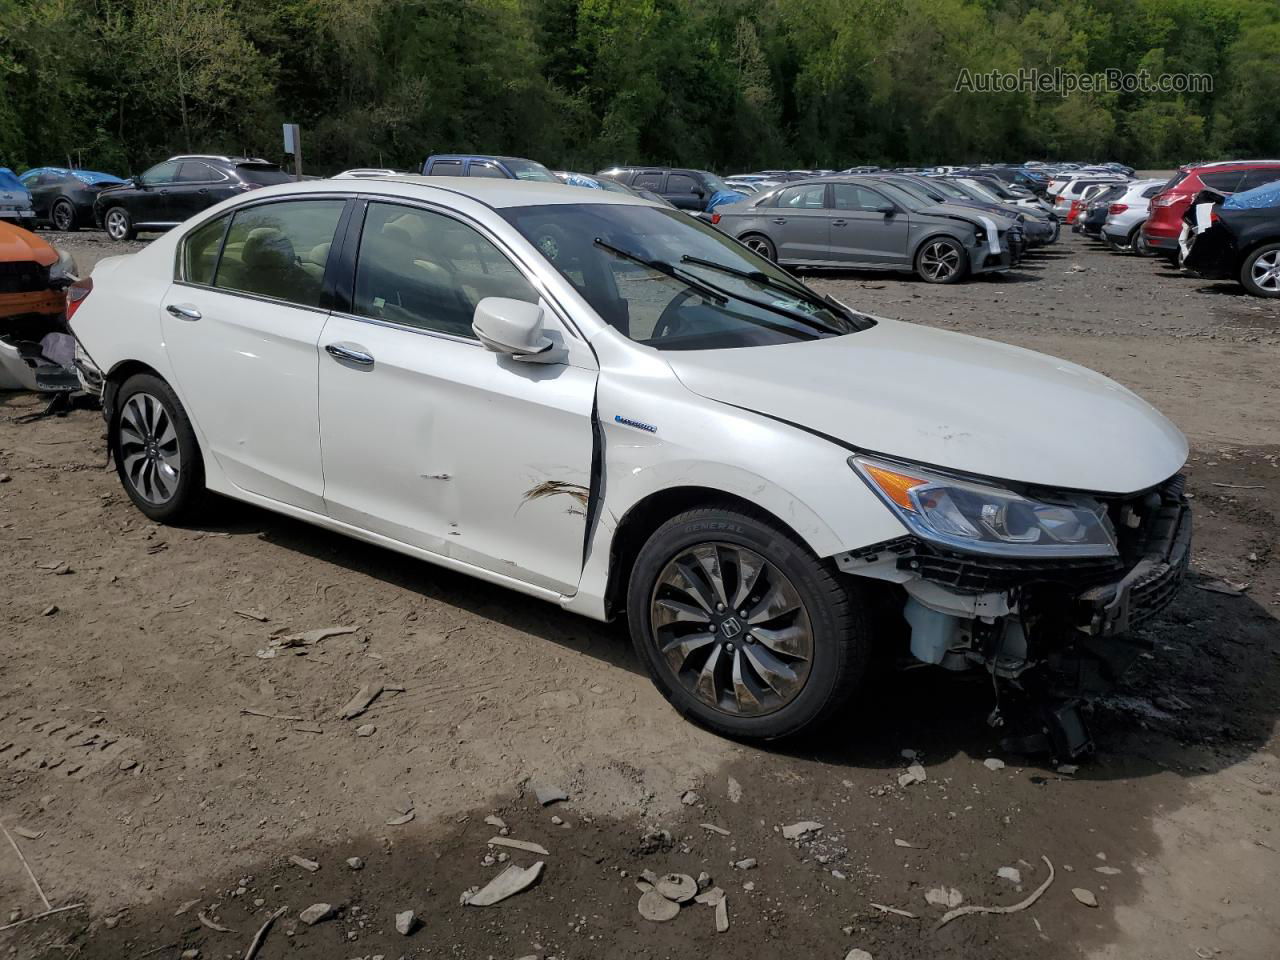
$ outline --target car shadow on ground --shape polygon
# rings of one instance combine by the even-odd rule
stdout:
[[[1193,743],[1213,746],[1215,761],[1187,771],[1191,776],[1221,768],[1262,747],[1274,729],[1280,706],[1272,692],[1280,687],[1280,621],[1248,596],[1230,596],[1202,589],[1204,581],[1194,577],[1185,582],[1173,606],[1139,633],[1150,648],[1111,693],[1084,708],[1102,763],[1085,763],[1079,776],[1106,779],[1153,775],[1166,767],[1142,758],[1159,752],[1153,744]],[[994,730],[986,720],[998,703],[990,675],[980,670],[957,674],[918,665],[905,669],[885,664],[876,667],[861,699],[850,706],[846,716],[820,732],[789,741],[752,747],[836,766],[879,767],[901,765],[900,746],[909,745],[935,758],[1000,754],[1003,736],[1036,732],[1029,706],[1006,681],[998,693],[1008,726]],[[634,656],[624,622],[601,623],[477,579],[247,505],[217,497],[203,531],[254,536],[450,606],[641,676],[646,672]],[[1021,757],[1019,762],[1050,775],[1056,767],[1053,758],[1044,754]]]

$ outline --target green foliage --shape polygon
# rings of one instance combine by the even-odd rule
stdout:
[[[65,162],[129,173],[183,150],[241,152],[281,159],[280,124],[301,123],[307,170],[325,173],[357,164],[416,168],[430,152],[462,150],[525,155],[561,168],[589,170],[614,162],[678,162],[726,171],[762,167],[1044,159],[1119,159],[1144,167],[1223,156],[1280,155],[1280,5],[1273,0],[0,0],[0,164],[18,167]],[[993,93],[956,89],[960,72],[1075,71],[1209,74],[1212,90],[1176,92],[1023,90]]]

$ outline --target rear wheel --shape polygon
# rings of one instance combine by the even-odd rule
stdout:
[[[792,735],[832,717],[849,699],[865,673],[870,637],[858,585],[835,573],[790,533],[767,516],[726,506],[694,509],[671,519],[654,532],[638,556],[628,589],[628,615],[633,644],[658,688],[681,714],[723,735],[752,739],[768,739]]]
[[[967,253],[958,241],[947,237],[938,237],[927,240],[916,255],[915,269],[918,276],[930,283],[945,284],[954,283],[964,278],[968,271],[968,260]]]
[[[50,212],[50,219],[55,229],[65,232],[75,231],[78,226],[74,206],[67,199],[61,199],[55,202]]]
[[[1129,242],[1131,251],[1137,255],[1144,257],[1152,257],[1155,253],[1146,239],[1142,230],[1142,225],[1138,225],[1130,235]]]
[[[761,257],[775,263],[777,259],[776,249],[771,241],[765,236],[761,234],[747,234],[740,238],[742,243]]]
[[[136,232],[129,212],[123,206],[113,206],[106,213],[104,219],[104,226],[110,238],[117,241],[126,241],[134,239]]]
[[[126,380],[118,392],[110,424],[109,439],[118,474],[127,493],[140,511],[153,520],[172,524],[191,517],[201,505],[205,491],[202,459],[190,421],[172,388],[163,380],[153,374],[138,374]]]
[[[1260,247],[1248,255],[1241,266],[1240,281],[1247,291],[1256,296],[1272,298],[1280,297],[1280,243],[1270,243]]]

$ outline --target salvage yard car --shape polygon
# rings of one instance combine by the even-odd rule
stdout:
[[[1008,217],[941,203],[906,191],[876,175],[864,178],[838,176],[793,183],[717,210],[710,222],[766,259],[786,265],[908,271],[931,283],[955,283],[972,274],[1007,271],[1021,242],[1021,227]]]
[[[66,300],[64,291],[78,277],[77,265],[69,252],[57,249],[36,234],[0,220],[0,390],[20,389],[65,391],[77,387],[78,381],[73,369],[45,355],[44,350],[57,342],[57,337],[71,345],[62,323]]]
[[[125,182],[111,174],[85,170],[54,167],[40,167],[25,171],[19,178],[30,192],[36,217],[60,231],[73,231],[94,222],[94,203],[100,190],[121,185]]]
[[[1280,170],[1277,181],[1226,197],[1213,191],[1202,191],[1184,214],[1183,236],[1180,240],[1184,266],[1193,272],[1210,279],[1236,279],[1251,295],[1280,299]]]
[[[222,203],[136,254],[105,260],[71,291],[71,330],[105,379],[104,410],[120,482],[138,509],[157,522],[185,521],[211,490],[512,588],[599,620],[625,615],[638,656],[676,710],[720,733],[749,739],[791,735],[831,716],[857,694],[875,649],[908,652],[929,665],[990,670],[996,682],[1052,691],[1057,678],[1103,675],[1137,650],[1124,634],[1167,605],[1187,563],[1190,525],[1180,475],[1188,445],[1171,423],[1127,389],[1089,370],[1019,348],[864,314],[811,289],[733,238],[668,207],[620,194],[561,185],[410,178],[313,182],[266,189]],[[1062,755],[1084,745],[1069,706],[1058,709]],[[552,263],[533,240],[552,230],[565,240]]]

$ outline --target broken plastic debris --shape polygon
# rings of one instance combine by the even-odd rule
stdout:
[[[930,904],[952,908],[959,906],[963,901],[963,896],[957,888],[937,887],[926,891],[925,900]]]
[[[549,851],[537,843],[507,837],[495,836],[486,841],[490,845],[503,846],[528,852],[543,856],[549,855]]]
[[[734,777],[730,776],[727,782],[727,795],[729,800],[733,803],[739,803],[742,798],[743,792],[741,785]]]
[[[680,912],[680,905],[662,896],[657,890],[651,890],[642,894],[638,903],[638,910],[643,918],[652,922],[665,922],[674,918]]]
[[[911,919],[918,919],[917,915],[909,911],[873,902],[869,902],[870,906],[882,912],[899,916]]]
[[[1099,905],[1095,895],[1086,888],[1072,888],[1072,893],[1076,900],[1087,907],[1095,908]]]
[[[338,719],[347,720],[352,719],[364,713],[384,689],[382,683],[363,685],[357,692],[341,709],[337,715]]]
[[[809,833],[823,829],[824,824],[814,821],[802,821],[782,827],[782,833],[785,839],[790,840],[795,840]]]
[[[710,823],[704,823],[699,825],[704,829],[722,836],[729,836],[731,832],[727,829]]]
[[[989,758],[984,759],[983,764],[988,770],[995,771],[1005,768],[1006,765],[1004,761],[998,758],[989,757]]]
[[[961,906],[949,911],[940,918],[934,929],[938,929],[955,919],[961,916],[980,913],[995,914],[1003,914],[1021,911],[1026,909],[1035,903],[1053,882],[1055,875],[1054,867],[1047,857],[1042,855],[1042,859],[1048,869],[1048,877],[1028,896],[1021,901],[1009,906],[994,906],[990,907],[977,905]]]
[[[668,899],[678,903],[684,903],[694,898],[698,891],[697,884],[693,877],[683,874],[673,874],[662,876],[655,886],[656,891]]]
[[[919,782],[923,782],[927,780],[927,775],[925,769],[922,765],[916,763],[910,765],[905,773],[899,776],[898,783],[900,787],[905,787]]]
[[[1019,870],[1015,867],[1007,866],[1003,866],[997,870],[997,876],[1003,879],[1010,881],[1016,885],[1021,883],[1021,875]]]
[[[729,928],[729,921],[727,909],[727,897],[722,897],[715,904],[715,919],[716,931],[719,933],[727,932]]]
[[[291,863],[309,872],[317,872],[320,868],[320,864],[316,861],[301,857],[296,855],[293,855],[288,858]]]
[[[328,919],[334,915],[334,909],[332,905],[327,903],[316,903],[301,911],[297,917],[300,921],[310,926]]]
[[[872,955],[868,952],[858,948],[856,948],[849,951],[844,960],[873,960]]]
[[[553,803],[569,800],[566,792],[558,786],[537,784],[534,787],[535,796],[539,804],[544,807]]]
[[[397,826],[406,824],[414,819],[415,815],[414,810],[410,810],[400,815],[386,820],[385,824],[389,826]]]
[[[544,861],[537,861],[531,867],[525,868],[512,864],[480,890],[466,897],[464,904],[481,907],[493,905],[521,892],[534,884],[540,875],[545,865]]]

